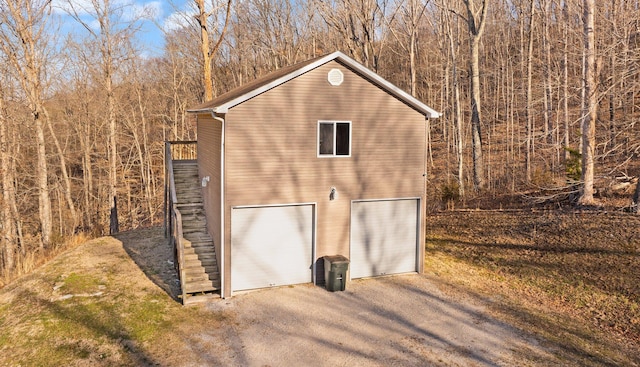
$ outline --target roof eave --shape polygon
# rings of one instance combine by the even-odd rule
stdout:
[[[185,112],[192,113],[202,113],[221,114],[225,114],[228,112],[228,108],[214,107],[208,107],[210,108],[193,109],[189,109]]]
[[[274,80],[271,82],[226,102],[213,108],[218,113],[226,113],[231,108],[235,106],[259,95],[286,82],[306,73],[338,57],[337,54],[342,54],[339,52],[335,52],[319,59],[312,63]]]

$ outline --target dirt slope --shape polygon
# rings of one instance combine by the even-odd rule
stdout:
[[[155,365],[187,365],[200,363],[198,356],[192,352],[192,345],[187,341],[193,327],[197,329],[205,323],[214,328],[226,317],[223,312],[203,312],[198,308],[183,308],[164,291],[171,286],[162,280],[173,278],[170,251],[162,240],[160,229],[148,229],[125,233],[120,237],[131,245],[124,247],[122,241],[109,237],[93,240],[63,254],[33,273],[12,283],[0,291],[0,366],[25,366],[70,365],[82,366]],[[132,261],[132,257],[146,260],[139,265]],[[148,266],[155,260],[156,267]]]

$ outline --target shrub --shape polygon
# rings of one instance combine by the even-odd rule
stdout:
[[[582,154],[577,150],[572,148],[567,147],[563,148],[570,154],[569,159],[565,163],[565,170],[567,178],[571,181],[576,182],[580,181],[581,177],[581,162]]]
[[[454,181],[449,181],[442,184],[440,188],[442,202],[446,204],[448,208],[453,206],[454,203],[460,200],[460,187],[458,182]]]

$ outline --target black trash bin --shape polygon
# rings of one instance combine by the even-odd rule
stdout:
[[[325,277],[326,289],[329,291],[344,291],[346,286],[347,274],[349,264],[349,260],[345,257],[341,255],[336,255],[334,256],[324,256],[324,263]]]

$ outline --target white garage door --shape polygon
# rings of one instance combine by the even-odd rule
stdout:
[[[364,201],[352,203],[351,226],[351,253],[350,270],[351,278],[358,278],[417,271],[417,256],[419,203],[417,199],[404,199],[398,200]]]
[[[238,208],[232,209],[231,226],[231,287],[233,291],[312,282],[313,242],[313,234],[314,211],[313,205],[292,205],[290,206]]]

